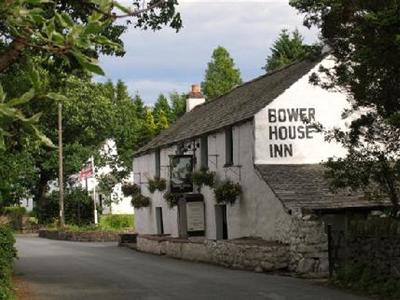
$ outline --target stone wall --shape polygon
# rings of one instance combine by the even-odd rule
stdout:
[[[260,239],[237,239],[225,241],[206,240],[202,241],[193,241],[168,237],[163,237],[148,235],[142,235],[137,237],[137,249],[140,251],[182,259],[216,264],[231,268],[240,269],[251,270],[259,272],[268,272],[288,269],[288,245],[279,243],[265,241]]]
[[[39,226],[31,221],[32,218],[26,215],[13,215],[15,216],[7,215],[0,215],[0,225],[7,225],[11,227],[14,230],[19,233],[37,233],[39,228]]]
[[[327,276],[329,272],[328,245],[328,237],[325,231],[325,226],[321,219],[318,218],[311,215],[307,215],[301,218],[293,218],[292,222],[292,226],[288,236],[289,242],[289,270],[297,273],[304,274],[315,277],[322,277]]]
[[[119,241],[119,232],[94,231],[82,232],[70,232],[66,231],[48,230],[39,230],[39,237],[57,240],[75,241],[84,242],[108,242]]]
[[[333,239],[336,244],[332,246],[336,249],[336,254],[333,258],[336,271],[344,267],[361,266],[367,267],[376,274],[385,278],[400,278],[400,221],[389,218],[383,218],[371,217],[366,220],[349,221],[348,231],[342,234],[342,242],[338,243],[335,235]],[[334,232],[333,235],[339,234]]]

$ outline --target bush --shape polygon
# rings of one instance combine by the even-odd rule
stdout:
[[[23,226],[23,216],[27,214],[25,207],[15,206],[9,206],[3,208],[3,213],[8,216],[10,220],[10,224],[9,225],[15,230],[21,230]]]
[[[137,209],[144,207],[148,207],[150,205],[150,201],[151,201],[149,197],[144,196],[140,193],[133,196],[131,202],[132,206]]]
[[[122,185],[121,189],[125,197],[133,196],[141,193],[141,189],[139,185],[135,184],[127,183]]]
[[[239,183],[233,183],[233,182],[229,180],[225,180],[217,186],[214,190],[215,197],[218,204],[225,204],[229,203],[232,204],[237,200],[238,196],[242,193],[242,189]]]
[[[65,222],[69,224],[89,224],[93,222],[94,216],[93,200],[85,190],[79,188],[65,189],[64,207],[65,217]],[[44,203],[36,208],[36,213],[40,224],[48,224],[52,223],[59,218],[59,192],[55,191],[46,197]]]
[[[148,179],[148,188],[150,192],[150,193],[154,193],[157,190],[161,192],[165,190],[166,190],[166,180],[162,178],[156,177],[153,179]]]
[[[15,239],[12,233],[11,229],[5,226],[0,226],[0,300],[4,300],[12,298],[13,292],[11,284],[11,279],[13,259],[15,258],[17,253],[15,247],[14,248]]]
[[[382,298],[387,299],[400,299],[400,280],[398,279],[384,277],[377,274],[376,271],[365,265],[353,265],[347,266],[338,271],[336,275],[332,280],[334,284],[341,287],[353,289],[354,290],[363,292],[370,295],[378,295]]]
[[[22,216],[26,214],[27,214],[26,208],[25,207],[15,206],[8,206],[3,208],[3,213],[6,215],[18,215]]]
[[[117,230],[122,229],[133,229],[134,227],[134,215],[102,215],[100,218],[100,227],[103,229],[113,229]]]

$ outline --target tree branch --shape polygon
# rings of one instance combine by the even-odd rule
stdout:
[[[25,38],[21,37],[17,37],[14,41],[12,41],[10,45],[6,51],[4,53],[0,54],[0,73],[2,73],[12,64],[16,61],[26,46],[26,42]]]
[[[94,10],[100,13],[109,18],[115,19],[120,18],[133,17],[137,17],[142,14],[147,12],[158,7],[161,7],[165,2],[165,0],[160,0],[155,3],[144,8],[140,9],[136,9],[127,13],[122,15],[118,15],[114,13],[102,11],[101,9],[94,7],[92,7]],[[87,1],[88,4],[91,3]],[[114,0],[113,3],[115,2]]]

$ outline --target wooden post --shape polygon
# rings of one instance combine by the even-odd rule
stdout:
[[[64,188],[63,183],[64,185],[63,178],[63,147],[62,126],[62,104],[58,102],[58,134],[59,166],[59,206],[60,226],[63,228],[65,225],[64,202]]]

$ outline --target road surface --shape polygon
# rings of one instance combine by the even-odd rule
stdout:
[[[227,299],[231,300],[240,299],[300,300],[358,300],[367,299],[358,296],[354,296],[344,292],[320,286],[309,281],[293,278],[233,270],[211,265],[188,262],[142,253],[126,248],[117,247],[115,243],[84,243],[48,240],[30,236],[18,236],[17,240],[18,258],[15,268],[17,276],[31,286],[36,299],[42,300],[53,299],[77,299],[81,300],[92,299],[144,299],[148,300],[169,299],[208,299]]]

